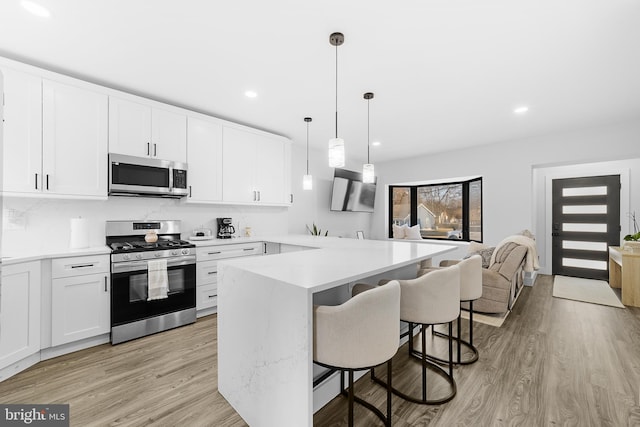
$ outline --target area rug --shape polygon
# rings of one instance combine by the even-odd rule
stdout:
[[[501,327],[510,312],[508,311],[504,313],[498,314],[488,314],[478,313],[474,311],[473,316],[473,321],[485,324],[496,327]],[[469,312],[466,310],[461,310],[461,314],[463,319],[469,319]]]
[[[607,282],[600,280],[587,279],[556,275],[554,276],[553,293],[553,297],[561,298],[596,304],[604,305],[621,308],[625,308]]]

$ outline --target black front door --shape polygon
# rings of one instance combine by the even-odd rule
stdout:
[[[554,179],[552,183],[553,194],[552,217],[552,274],[595,279],[608,280],[608,246],[618,246],[620,241],[620,175],[560,179]]]

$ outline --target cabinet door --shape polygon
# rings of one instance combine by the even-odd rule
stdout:
[[[285,159],[284,144],[281,140],[266,136],[262,136],[256,141],[255,150],[254,177],[255,187],[258,192],[258,201],[261,203],[285,203],[284,193],[285,189]]]
[[[108,280],[108,273],[103,274],[83,275],[56,279],[52,279],[52,345],[55,346],[107,333],[110,331],[110,296]]]
[[[186,162],[187,158],[187,120],[186,115],[166,110],[154,108],[152,111],[151,150],[151,156],[157,158],[167,160],[182,162]]]
[[[41,191],[42,187],[42,81],[40,77],[2,67],[4,78],[4,153],[3,173],[4,191],[29,193]]]
[[[2,270],[2,277],[0,291],[0,325],[2,329],[0,335],[0,369],[5,367],[35,353],[40,350],[40,315],[41,275],[39,261],[14,265],[3,265]]]
[[[43,159],[44,191],[62,195],[107,196],[107,151],[108,97],[103,94],[43,79]]]
[[[223,200],[229,202],[257,202],[257,191],[254,185],[254,179],[255,147],[258,136],[251,132],[225,126],[223,130]]]
[[[222,201],[222,126],[215,122],[189,117],[187,132],[187,147],[188,179],[190,191],[187,201],[202,202]]]
[[[142,157],[147,157],[152,154],[151,131],[151,125],[152,115],[150,106],[114,97],[109,97],[109,135],[108,140],[109,152]]]

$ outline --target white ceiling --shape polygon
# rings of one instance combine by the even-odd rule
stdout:
[[[335,129],[335,48],[329,44],[329,35],[337,30],[345,34],[345,44],[338,48],[338,91],[339,135],[345,139],[348,157],[362,159],[366,156],[367,128],[367,105],[362,96],[367,90],[376,93],[371,103],[371,141],[379,140],[383,145],[371,149],[373,162],[502,141],[640,118],[640,0],[438,0],[368,1],[234,0],[35,0],[50,10],[51,18],[38,18],[25,11],[18,0],[0,1],[0,55],[285,135],[304,145],[307,131],[304,116],[314,117],[310,129],[311,144],[324,150]],[[522,104],[530,107],[528,114],[517,116],[512,110]],[[243,93],[250,88],[259,94],[255,99],[246,98]]]

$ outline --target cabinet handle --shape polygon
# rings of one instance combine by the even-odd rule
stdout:
[[[216,252],[208,252],[208,255],[220,254],[222,252],[218,251]]]
[[[243,251],[251,251],[255,250],[255,248],[244,248]]]
[[[192,196],[192,187],[193,186],[189,185],[189,198],[193,197]]]
[[[291,192],[290,197],[290,203],[293,203],[293,195]]]
[[[152,156],[156,157],[157,155],[157,144],[155,143],[153,144],[154,148],[154,155]]]
[[[46,190],[49,190],[49,174],[46,174]]]
[[[83,268],[92,267],[95,265],[92,263],[90,264],[86,264],[72,265],[71,267],[72,269],[77,268]]]
[[[107,283],[108,279],[106,275],[104,278],[104,292],[108,292],[108,287]]]
[[[35,173],[35,188],[37,191],[38,187],[38,173]]]
[[[150,153],[150,144],[148,141],[147,146],[147,154],[149,157]]]
[[[209,295],[208,298],[214,298],[218,295]]]
[[[217,271],[211,271],[213,272],[208,272],[208,276],[209,275],[217,274]]]
[[[258,199],[256,200],[260,201],[261,196],[260,191],[257,191],[258,197]]]
[[[257,199],[257,193],[254,189],[253,194],[253,201],[256,201]]]

